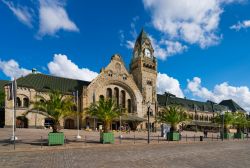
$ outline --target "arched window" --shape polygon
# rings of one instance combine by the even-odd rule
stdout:
[[[203,120],[203,116],[201,115],[199,118],[200,122],[201,121]]]
[[[27,98],[23,98],[23,106],[25,107],[29,107],[29,99]]]
[[[114,89],[115,102],[116,100],[117,105],[119,105],[119,90],[116,86]]]
[[[100,95],[99,98],[99,100],[104,100],[104,96],[102,95]]]
[[[107,98],[112,98],[112,89],[111,88],[107,88],[106,95]]]
[[[208,116],[206,116],[206,121],[208,121]]]
[[[193,119],[193,114],[189,114],[189,117],[192,121]]]
[[[22,105],[21,100],[18,96],[16,99],[16,105],[17,107],[21,107]]]
[[[124,90],[122,90],[121,93],[121,102],[122,108],[123,108],[127,107],[125,105],[126,101],[125,103],[126,99],[126,94]]]
[[[131,99],[128,99],[127,102],[128,113],[131,113],[132,112],[132,108]]]
[[[195,120],[198,120],[199,117],[196,113],[195,116]]]

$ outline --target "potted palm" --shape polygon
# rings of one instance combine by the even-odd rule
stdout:
[[[166,123],[171,125],[170,131],[167,135],[168,140],[172,141],[176,141],[180,140],[180,134],[181,133],[177,132],[178,125],[181,123],[188,121],[188,117],[186,113],[184,111],[180,106],[173,105],[171,105],[167,107],[164,107],[161,114],[158,118],[158,122],[162,123]]]
[[[100,142],[103,143],[114,143],[114,136],[113,132],[110,132],[110,126],[112,123],[112,121],[120,115],[120,111],[121,111],[115,102],[111,99],[100,99],[97,103],[93,103],[87,108],[86,109],[86,113],[91,116],[96,117],[103,122],[103,133],[101,130],[100,135]]]
[[[58,91],[51,91],[49,94],[49,98],[47,99],[39,95],[37,96],[37,100],[41,100],[33,103],[31,103],[35,106],[31,109],[25,114],[32,112],[33,113],[37,113],[45,116],[52,120],[52,126],[53,132],[48,133],[48,145],[60,145],[64,144],[64,133],[59,131],[60,124],[60,120],[64,117],[70,115],[72,115],[73,111],[74,104],[72,98],[73,97],[67,97],[63,95]]]
[[[236,126],[237,131],[234,135],[235,138],[242,139],[244,138],[244,132],[243,134],[242,129],[246,128],[244,127],[248,125],[248,122],[246,117],[244,113],[242,112],[237,112],[233,115],[235,116],[234,122],[235,128]]]
[[[229,131],[230,128],[233,124],[235,120],[235,116],[230,112],[226,112],[223,114],[217,114],[219,115],[215,116],[214,121],[219,124],[224,125],[224,128],[222,128],[223,130],[223,135],[221,132],[221,138],[222,136],[225,139],[229,139],[234,137],[234,134]],[[223,136],[224,133],[224,137]]]

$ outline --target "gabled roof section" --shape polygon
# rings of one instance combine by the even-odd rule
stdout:
[[[231,99],[227,100],[224,100],[219,103],[221,105],[227,106],[232,112],[240,111],[243,112],[247,112],[235,102]]]
[[[4,84],[5,85],[7,84],[10,83],[10,81],[4,80],[0,80],[0,91],[3,91]]]
[[[228,108],[225,106],[214,103],[209,102],[211,101],[203,102],[197,101],[183,98],[179,98],[171,94],[167,94],[169,93],[165,94],[162,95],[158,94],[157,95],[157,99],[159,106],[165,106],[175,104],[175,105],[179,105],[186,109],[190,111],[198,111],[211,112],[215,112],[224,111]]]
[[[17,85],[21,87],[23,87],[32,88],[38,91],[42,91],[57,90],[63,93],[67,94],[67,93],[71,94],[72,92],[78,90],[81,94],[83,87],[83,86],[87,86],[91,83],[90,82],[65,78],[48,75],[37,73],[35,74],[30,74],[26,76],[18,78],[17,81]]]

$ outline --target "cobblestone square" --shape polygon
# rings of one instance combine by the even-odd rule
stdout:
[[[12,129],[0,129],[1,140],[0,153],[0,167],[5,168],[18,167],[22,168],[33,167],[53,167],[57,168],[62,167],[115,167],[154,167],[179,168],[183,167],[192,168],[196,167],[233,168],[245,168],[250,166],[250,140],[235,140],[223,141],[219,140],[209,141],[195,141],[167,142],[162,140],[158,143],[157,138],[155,136],[157,133],[150,135],[154,138],[148,146],[146,140],[146,133],[130,133],[132,138],[135,134],[138,138],[134,144],[134,140],[125,140],[121,145],[117,139],[115,144],[102,144],[98,143],[98,133],[81,131],[82,141],[73,141],[76,130],[64,130],[66,136],[68,136],[71,141],[63,146],[40,146],[39,141],[35,139],[40,135],[46,137],[46,135],[49,130],[31,129],[21,129],[17,130],[18,137],[24,140],[16,143],[16,150],[13,150],[13,145],[6,142],[4,144],[4,139],[9,137]],[[89,143],[84,143],[84,138],[86,136],[93,138]],[[119,132],[114,134],[119,137]]]

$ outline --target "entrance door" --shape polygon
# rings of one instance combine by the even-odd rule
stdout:
[[[75,128],[74,124],[74,120],[72,119],[66,119],[65,124],[65,129],[74,129]]]

